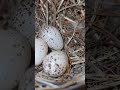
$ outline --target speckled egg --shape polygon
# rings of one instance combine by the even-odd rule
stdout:
[[[16,0],[17,4],[11,12],[11,16],[9,22],[8,22],[10,27],[11,27],[17,30],[28,39],[30,43],[34,50],[34,46],[35,44],[34,42],[35,38],[34,40],[35,36],[35,20],[34,5],[34,1],[32,0]]]
[[[1,79],[0,77],[0,89],[5,90],[12,90],[12,88],[16,86],[18,83],[21,77],[24,73],[26,69],[29,65],[31,60],[31,48],[27,40],[26,39],[26,38],[16,31],[12,29],[2,29],[1,27],[0,32],[0,43],[1,41],[0,48],[0,75]]]
[[[54,51],[52,52],[46,56],[43,62],[43,70],[48,74],[53,77],[58,77],[62,75],[63,75],[67,68],[69,64],[67,55],[65,55],[67,54],[62,51]]]
[[[40,38],[35,38],[35,65],[40,65],[42,62],[48,51],[48,46],[46,42]]]
[[[34,84],[35,82],[35,78],[34,80],[35,74],[35,68],[34,67],[30,67],[25,73],[20,81],[19,85],[18,90],[35,90]]]
[[[43,28],[40,33],[40,37],[47,42],[48,46],[52,49],[57,50],[61,50],[63,47],[63,41],[62,37],[60,33],[56,28],[52,26],[47,26],[49,27],[46,26],[44,27]]]

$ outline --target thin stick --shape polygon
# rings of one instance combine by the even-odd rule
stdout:
[[[44,5],[42,0],[40,0],[41,4],[38,5],[40,5],[44,15],[46,18],[46,15],[44,9],[45,8],[47,7]],[[43,7],[44,7],[44,8],[43,9]]]
[[[109,87],[113,87],[119,85],[120,85],[120,81],[115,81],[117,82],[113,82],[106,85],[102,85],[91,87],[93,88],[88,88],[88,90],[101,90]]]
[[[116,51],[116,52],[111,53],[103,57],[101,57],[97,59],[94,61],[91,62],[93,63],[99,62],[103,60],[104,60],[109,57],[118,53],[120,51]]]
[[[96,15],[93,15],[90,21],[92,24],[96,18]],[[91,27],[86,27],[86,31],[85,29],[86,33],[87,33],[90,28]]]
[[[71,37],[66,44],[67,46],[73,38],[76,32],[75,31],[77,27],[78,23],[75,27],[74,25],[74,31]],[[76,24],[75,22],[74,24]]]
[[[120,40],[118,39],[117,38],[117,37],[113,35],[113,34],[106,30],[100,27],[97,26],[99,25],[93,24],[94,25],[90,28],[92,28],[106,35],[113,41],[115,46],[119,48],[120,48]]]
[[[49,17],[48,8],[48,0],[46,3],[46,24],[48,28],[48,15]]]
[[[64,1],[65,0],[61,0],[61,1],[58,7],[57,12],[59,10],[62,5]]]
[[[120,16],[120,13],[116,13],[112,12],[114,13],[108,12],[103,12],[101,13],[86,13],[86,15],[91,15],[104,16],[114,16],[112,17]]]
[[[56,17],[56,8],[54,4],[51,0],[46,0],[52,5],[54,13],[53,14],[53,24],[55,27]]]
[[[76,22],[66,16],[64,16],[65,19],[73,23],[77,23]]]
[[[57,14],[62,11],[69,8],[77,6],[81,6],[83,4],[72,4],[74,5],[64,7],[64,8],[57,11],[56,14]]]

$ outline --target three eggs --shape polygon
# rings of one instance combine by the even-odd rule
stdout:
[[[58,77],[62,75],[66,70],[68,66],[69,62],[68,63],[68,58],[65,52],[61,51],[61,50],[63,47],[63,41],[62,37],[60,33],[56,28],[52,26],[47,26],[49,27],[44,27],[41,31],[38,38],[35,38],[35,64],[36,66],[42,64],[43,66],[43,70],[48,74],[53,77]],[[48,49],[49,48],[53,51],[48,54]]]

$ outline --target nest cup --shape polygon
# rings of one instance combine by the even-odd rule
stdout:
[[[85,0],[77,0],[79,1],[73,0],[66,0],[68,1],[60,0],[51,0],[47,2],[46,0],[36,0],[35,5],[36,3],[36,8],[35,12],[36,16],[36,36],[37,38],[40,32],[41,32],[43,24],[44,25],[48,25],[53,26],[57,28],[61,34],[64,42],[64,48],[61,50],[64,51],[66,53],[69,59],[69,65],[66,71],[62,76],[55,78],[51,77],[44,72],[42,66],[43,65],[36,66],[36,74],[35,78],[38,80],[35,84],[36,88],[34,89],[39,90],[42,88],[42,90],[50,90],[56,89],[74,90],[85,89],[85,42],[84,44],[85,36],[85,8],[82,6],[85,6],[84,1]]]

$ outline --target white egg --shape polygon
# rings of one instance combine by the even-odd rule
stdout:
[[[20,0],[20,3],[19,0],[16,0],[18,4],[17,5],[11,12],[11,14],[12,14],[8,23],[10,24],[8,25],[17,30],[28,39],[30,43],[34,50],[34,45],[35,45],[34,41],[35,37],[35,19],[34,6],[34,2],[31,0]]]
[[[45,27],[41,30],[40,35],[41,38],[42,36],[42,39],[46,41],[48,45],[51,49],[59,50],[63,48],[63,41],[62,37],[60,33],[56,28],[52,26],[47,26],[49,27]]]
[[[35,78],[34,80],[35,76],[35,69],[36,68],[32,67],[28,69],[25,73],[20,81],[19,85],[18,90],[34,90],[35,88],[34,83],[35,85]]]
[[[20,79],[22,75],[26,69],[29,65],[31,60],[31,48],[25,37],[24,37],[16,31],[15,31],[11,29],[0,29],[0,43],[1,41],[0,48],[0,59],[1,57],[0,64],[0,89],[5,90],[11,90],[11,88],[12,88],[18,84],[18,82]]]
[[[69,64],[67,55],[65,55],[67,54],[62,51],[54,51],[52,52],[46,56],[46,57],[43,62],[43,68],[46,73],[53,77],[57,77],[63,75],[67,68]]]
[[[47,55],[48,49],[47,43],[40,38],[35,38],[35,65],[40,65],[42,62],[44,57]]]

